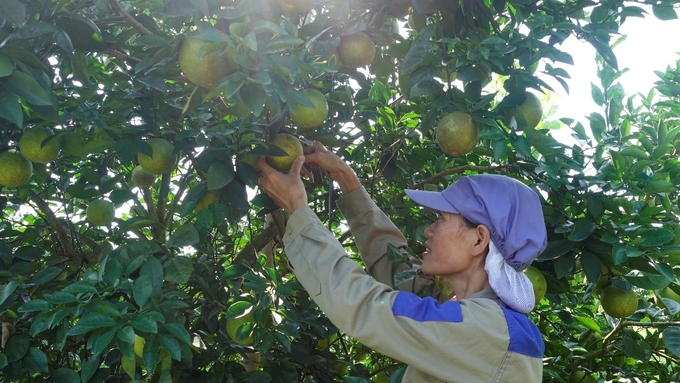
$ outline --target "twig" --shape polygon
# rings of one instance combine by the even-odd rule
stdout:
[[[123,17],[128,24],[130,25],[142,35],[151,35],[152,33],[145,27],[120,7],[118,0],[110,0],[109,2],[112,9],[115,13]]]
[[[59,241],[63,247],[67,257],[74,259],[78,256],[77,255],[66,229],[57,218],[46,202],[32,190],[29,190],[29,195],[31,199],[46,216],[50,225],[55,231]]]

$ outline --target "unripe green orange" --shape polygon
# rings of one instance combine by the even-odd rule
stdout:
[[[207,53],[204,52],[205,47],[212,42],[200,39],[193,34],[186,37],[180,45],[179,54],[179,64],[182,71],[188,80],[197,85],[207,89],[212,89],[221,82],[223,78],[237,71],[237,66],[227,55],[218,50]]]
[[[338,48],[338,52],[340,59],[344,65],[354,68],[363,67],[371,63],[375,55],[375,44],[371,38],[365,32],[359,32],[341,37],[341,42]]]
[[[115,216],[115,208],[112,202],[105,200],[96,200],[91,202],[88,206],[86,210],[86,216],[88,220],[92,225],[97,226],[105,226],[110,224],[113,220]]]
[[[327,118],[329,109],[327,101],[323,93],[315,89],[308,88],[301,91],[312,103],[313,107],[297,103],[289,107],[289,115],[291,119],[297,126],[299,128],[307,130],[315,128],[322,124]]]
[[[638,303],[638,298],[636,294],[633,290],[624,291],[613,286],[609,286],[603,290],[600,297],[603,310],[612,317],[617,318],[624,318],[634,314],[637,309]]]
[[[451,156],[461,156],[470,152],[478,144],[479,129],[477,124],[470,114],[460,111],[455,111],[445,115],[439,122],[436,128],[435,134],[436,140],[442,152]]]
[[[177,162],[177,155],[173,155],[174,145],[165,139],[159,138],[152,138],[146,141],[152,147],[152,156],[149,156],[143,153],[138,153],[138,160],[143,169],[152,174],[161,174],[166,173],[173,169]]]
[[[48,141],[44,146],[42,145],[43,141],[54,134],[50,128],[32,128],[23,133],[19,141],[19,148],[22,154],[29,160],[35,163],[47,164],[57,158],[61,150],[61,145],[58,138],[54,138]]]
[[[33,168],[32,163],[19,152],[12,149],[7,151],[0,153],[0,184],[9,187],[17,187],[23,185],[29,181],[33,173]]]
[[[151,186],[155,183],[156,179],[156,175],[150,173],[145,170],[141,165],[137,165],[133,170],[131,176],[134,185],[140,188],[147,188]]]
[[[538,303],[544,296],[547,290],[547,282],[545,276],[536,268],[530,265],[524,272],[529,279],[532,284],[533,289],[535,298],[535,302]]]

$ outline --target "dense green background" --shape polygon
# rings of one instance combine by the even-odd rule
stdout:
[[[548,294],[531,314],[546,339],[544,382],[566,382],[575,370],[586,371],[602,381],[677,382],[680,353],[679,303],[657,293],[668,285],[677,291],[680,256],[679,198],[680,68],[674,62],[647,95],[630,97],[617,81],[621,73],[612,50],[619,26],[631,17],[677,18],[674,1],[436,0],[316,0],[306,15],[282,17],[277,0],[1,0],[0,14],[6,21],[0,31],[0,149],[15,148],[24,128],[51,126],[63,146],[61,157],[46,166],[35,165],[32,180],[21,188],[0,188],[0,321],[2,325],[0,375],[4,381],[41,382],[198,381],[207,382],[362,382],[386,371],[396,383],[404,367],[339,333],[295,281],[277,241],[285,218],[263,195],[248,200],[257,181],[254,169],[242,161],[245,152],[272,153],[265,140],[280,130],[297,133],[288,119],[287,106],[303,88],[313,87],[325,93],[332,111],[323,126],[303,135],[323,142],[352,164],[370,194],[408,236],[413,255],[422,252],[422,230],[430,221],[404,197],[403,188],[444,187],[464,173],[499,173],[522,179],[542,196],[550,244],[535,264],[548,279]],[[567,87],[573,57],[559,45],[571,35],[589,43],[597,50],[599,83],[591,88],[599,112],[558,121],[547,118],[535,129],[503,124],[504,113],[523,101],[526,88],[538,93],[553,91],[537,77],[539,71]],[[227,50],[240,69],[211,91],[196,88],[183,77],[177,62],[179,44],[186,33],[197,29],[213,50]],[[469,111],[481,126],[480,145],[464,157],[447,157],[433,140],[433,129],[441,115],[454,110]],[[180,158],[178,170],[161,176],[152,188],[140,191],[129,179],[138,153],[150,151],[143,139],[162,136],[173,143]],[[341,36],[364,30],[377,44],[375,60],[363,71],[323,61],[337,47]],[[329,190],[327,180],[319,174],[308,183],[311,204],[354,258],[352,239],[330,201],[340,193]],[[598,282],[635,290],[639,298],[638,312],[622,321],[606,316],[599,305]],[[236,300],[255,303],[254,345],[242,347],[227,336],[225,326],[240,310],[227,310]],[[108,198],[121,209],[111,227],[92,227],[83,214],[92,199]],[[221,201],[195,214],[193,207],[206,191],[220,189]],[[240,362],[244,355],[260,352],[260,367],[248,373]],[[573,139],[569,144],[553,140],[550,129],[570,130]],[[238,36],[218,34],[234,22],[247,22]],[[134,356],[134,335],[147,339],[142,358]],[[418,32],[405,26],[414,13]],[[639,7],[643,3],[651,5],[652,15]]]

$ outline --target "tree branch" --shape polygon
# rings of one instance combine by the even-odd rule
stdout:
[[[271,222],[268,226],[264,227],[262,231],[251,240],[237,255],[233,262],[234,263],[239,263],[243,261],[247,262],[248,264],[252,264],[256,261],[258,252],[276,237],[277,233],[277,229],[275,223]]]
[[[120,7],[118,0],[110,0],[109,2],[112,9],[115,13],[123,17],[128,24],[130,25],[142,35],[151,35],[152,33],[145,27]]]

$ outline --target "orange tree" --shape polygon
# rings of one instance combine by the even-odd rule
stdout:
[[[59,156],[50,162],[29,164],[13,153],[0,171],[13,176],[0,191],[0,371],[3,381],[306,382],[337,381],[398,381],[404,366],[346,337],[319,311],[288,268],[279,240],[287,218],[256,187],[255,156],[284,154],[268,140],[281,131],[324,143],[352,164],[370,194],[410,239],[410,252],[420,254],[426,217],[404,197],[403,188],[442,188],[464,173],[503,173],[522,180],[542,196],[549,246],[534,264],[547,278],[547,294],[532,314],[546,341],[544,381],[565,382],[574,376],[616,381],[622,377],[644,382],[676,380],[680,343],[677,262],[680,258],[678,132],[680,68],[668,67],[649,96],[628,97],[616,80],[621,73],[611,47],[621,22],[646,14],[636,3],[617,0],[602,2],[438,0],[96,0],[92,1],[4,0],[0,4],[0,151],[17,150],[23,133],[39,127],[53,131],[33,151],[60,144]],[[515,108],[525,102],[527,89],[537,94],[554,90],[543,79],[567,88],[572,57],[559,46],[569,35],[592,44],[598,52],[600,84],[592,86],[593,99],[602,111],[554,122],[547,117],[533,129]],[[456,110],[471,114],[480,129],[478,146],[464,156],[450,157],[440,151],[433,132],[440,117]],[[313,173],[307,183],[312,206],[354,258],[360,261],[332,203],[338,194],[322,173]],[[371,63],[358,68],[344,64],[336,52],[347,36],[362,32],[376,44]],[[627,318],[612,318],[601,309],[599,291],[609,286],[637,293],[637,310]],[[304,90],[315,89],[325,96],[329,112],[320,125],[298,130],[289,114],[312,109],[315,125],[320,114]],[[115,205],[115,219],[87,219],[86,209],[98,199]],[[651,5],[653,16],[662,20],[677,17],[672,0]],[[552,138],[551,129],[568,130],[574,138],[567,143]],[[150,161],[160,166],[149,166],[133,183],[132,170]]]

